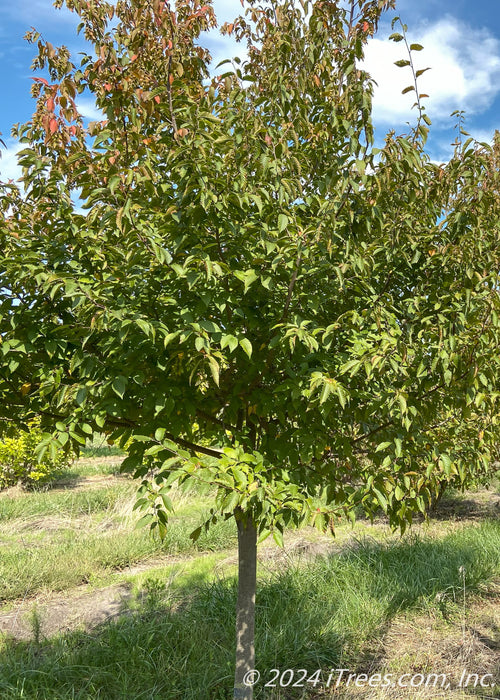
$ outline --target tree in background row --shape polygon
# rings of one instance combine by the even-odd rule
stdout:
[[[333,530],[338,519],[361,507],[370,515],[382,507],[393,526],[405,527],[415,512],[423,512],[444,481],[465,486],[487,477],[495,449],[499,347],[499,149],[466,139],[445,166],[432,163],[424,148],[429,125],[415,82],[417,125],[405,136],[389,133],[382,148],[375,148],[371,112],[373,82],[358,64],[384,10],[395,7],[392,0],[352,0],[344,6],[331,0],[245,0],[246,15],[221,28],[245,44],[248,58],[225,63],[210,78],[204,35],[217,23],[210,2],[145,0],[56,0],[81,16],[80,30],[96,50],[74,65],[66,47],[55,48],[33,32],[28,37],[39,46],[34,65],[48,76],[35,78],[36,113],[16,134],[21,139],[22,191],[11,183],[2,185],[0,288],[0,412],[20,423],[41,414],[47,431],[39,452],[85,442],[86,437],[103,430],[129,451],[122,467],[142,479],[143,520],[164,535],[172,505],[167,492],[176,481],[209,484],[217,495],[208,525],[219,517],[236,519],[239,538],[239,574],[235,698],[252,698],[242,676],[255,665],[253,640],[257,540],[271,533],[280,544],[284,527],[306,523]],[[76,104],[80,93],[92,94],[104,118],[85,126]],[[404,47],[406,27],[391,36]]]

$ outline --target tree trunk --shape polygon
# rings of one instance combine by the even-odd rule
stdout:
[[[248,672],[255,668],[255,655],[254,638],[255,616],[256,577],[257,549],[257,532],[251,517],[242,513],[236,515],[238,534],[238,592],[236,618],[236,656],[234,694],[234,700],[253,700],[253,688],[251,684],[245,685],[245,679],[249,682]]]

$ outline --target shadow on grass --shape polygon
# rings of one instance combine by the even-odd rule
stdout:
[[[478,521],[484,519],[497,517],[500,518],[500,501],[497,495],[492,491],[489,498],[484,498],[481,500],[477,500],[459,495],[445,495],[438,505],[430,511],[432,519],[440,521],[449,520],[473,520]]]
[[[458,490],[450,488],[439,501],[428,510],[428,514],[433,521],[477,521],[500,518],[500,485],[494,485],[487,489],[482,489],[476,493],[469,491],[466,496]],[[359,508],[356,513],[356,520],[367,522],[371,519]],[[388,519],[381,508],[376,513],[376,520],[388,523]],[[414,516],[414,523],[423,523],[426,517],[417,512]]]
[[[75,489],[80,490],[84,488],[88,489],[93,487],[92,486],[105,488],[108,484],[106,477],[120,477],[123,481],[130,480],[120,474],[119,465],[115,468],[109,468],[106,472],[102,471],[95,476],[101,477],[101,480],[95,480],[89,484],[89,479],[87,475],[82,475],[78,471],[70,469],[60,473],[57,477],[43,488],[38,490],[40,492],[50,492],[62,490],[71,490]]]
[[[323,683],[331,668],[358,668],[367,662],[364,651],[369,643],[383,635],[385,628],[399,611],[418,607],[437,606],[437,602],[459,600],[464,583],[467,590],[476,591],[500,571],[500,523],[492,521],[451,534],[440,541],[412,538],[388,545],[363,540],[332,557],[294,564],[260,584],[257,602],[257,665],[264,679],[255,689],[255,698],[314,698],[315,691],[263,688],[263,682],[271,680],[270,669],[324,669]],[[105,623],[88,633],[74,631],[44,642],[19,643],[7,639],[0,647],[0,697],[4,700],[23,698],[70,700],[225,700],[231,697],[236,592],[234,580],[222,580],[209,584],[192,580],[174,588],[155,582],[121,618]]]
[[[99,440],[94,443],[81,448],[79,457],[85,459],[89,459],[105,457],[119,456],[126,457],[126,452],[115,445],[108,445],[105,440]]]

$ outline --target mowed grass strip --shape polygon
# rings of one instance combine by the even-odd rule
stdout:
[[[62,490],[49,490],[41,492],[31,492],[17,493],[14,498],[8,494],[0,496],[0,525],[14,519],[27,519],[35,517],[48,516],[54,516],[72,518],[84,515],[90,515],[108,511],[129,495],[131,499],[137,488],[136,484],[124,481],[124,483],[115,483],[111,485],[84,490],[76,490],[69,488]]]
[[[399,542],[384,544],[369,540],[351,544],[339,554],[289,566],[261,579],[257,601],[257,665],[264,679],[271,679],[270,669],[324,669],[323,682],[332,668],[356,668],[367,663],[366,647],[380,648],[377,643],[396,616],[431,610],[433,615],[443,615],[443,602],[447,608],[444,620],[463,614],[463,587],[467,599],[485,592],[500,573],[500,522],[486,521],[478,526],[468,526],[442,538],[408,537]],[[0,696],[9,700],[29,698],[71,700],[162,698],[166,700],[225,700],[231,698],[236,590],[233,576],[196,586],[149,584],[148,594],[136,602],[133,613],[94,629],[91,635],[76,631],[48,641],[18,644],[5,640],[0,650]],[[266,690],[262,683],[256,686],[256,698],[311,698],[328,697],[312,687]]]
[[[133,510],[138,483],[126,479],[104,486],[94,487],[87,490],[59,489],[36,493],[17,492],[0,496],[0,602],[33,597],[38,594],[65,590],[83,583],[98,582],[102,585],[109,574],[153,557],[222,550],[234,546],[236,542],[235,523],[221,521],[208,532],[204,532],[195,544],[188,535],[206,519],[210,498],[192,494],[179,494],[174,498],[177,508],[164,541],[152,537],[147,529],[134,529],[140,515]]]
[[[0,602],[29,597],[42,593],[65,590],[83,583],[99,581],[102,586],[104,576],[114,571],[120,570],[153,557],[222,550],[235,545],[236,534],[232,523],[221,522],[194,544],[189,537],[197,522],[179,520],[172,523],[163,542],[150,536],[147,530],[134,530],[132,525],[128,528],[96,532],[89,521],[80,524],[80,528],[68,529],[60,528],[49,536],[40,537],[38,543],[33,537],[29,540],[23,537],[3,544],[0,556]]]

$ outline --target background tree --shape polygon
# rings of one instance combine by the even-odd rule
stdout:
[[[343,9],[336,1],[247,1],[247,15],[222,28],[247,44],[248,60],[228,62],[220,75],[210,79],[201,34],[216,24],[210,2],[148,0],[64,0],[81,18],[80,29],[96,51],[74,66],[66,48],[55,48],[33,32],[28,37],[39,44],[34,66],[47,72],[33,87],[38,106],[32,120],[16,131],[22,142],[23,194],[13,184],[3,185],[0,271],[1,413],[20,423],[41,414],[48,429],[39,452],[85,442],[87,435],[104,430],[129,451],[122,467],[143,480],[138,504],[147,511],[143,520],[164,535],[171,504],[167,493],[173,483],[194,480],[212,485],[216,500],[207,527],[219,517],[236,518],[239,540],[239,577],[235,697],[251,698],[242,677],[254,664],[253,636],[257,539],[271,533],[279,544],[286,525],[309,523],[333,531],[336,519],[360,506],[370,514],[382,507],[392,525],[404,527],[416,511],[423,512],[444,479],[467,485],[488,474],[497,428],[499,223],[498,164],[490,147],[466,140],[447,165],[436,166],[424,151],[429,122],[417,93],[417,126],[404,137],[389,133],[382,149],[375,148],[371,115],[372,81],[359,67],[364,46],[391,0],[354,0]],[[83,91],[91,92],[104,118],[85,127],[74,100]]]

